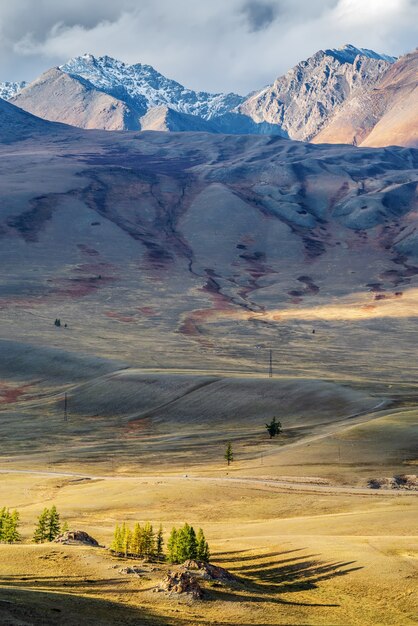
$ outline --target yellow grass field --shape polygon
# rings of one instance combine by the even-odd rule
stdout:
[[[146,374],[131,369],[68,387],[70,413],[67,423],[62,418],[62,398],[55,389],[44,390],[35,399],[24,397],[2,414],[1,431],[4,444],[0,470],[0,503],[21,511],[23,544],[0,546],[0,623],[13,625],[146,624],[182,626],[210,625],[405,625],[417,623],[418,492],[367,488],[368,479],[416,472],[417,412],[411,404],[411,388],[406,385],[390,398],[386,387],[335,383],[304,379]],[[54,504],[71,528],[88,531],[103,546],[109,546],[115,523],[151,520],[157,526],[162,522],[166,540],[171,527],[186,522],[204,529],[212,551],[212,561],[237,575],[237,582],[219,587],[207,583],[205,599],[197,601],[152,592],[170,565],[145,565],[141,577],[118,572],[133,561],[114,557],[104,548],[31,543],[35,520],[43,508]],[[263,425],[274,409],[284,426],[283,434],[270,442]],[[226,441],[232,440],[235,459],[228,468],[222,456]]]

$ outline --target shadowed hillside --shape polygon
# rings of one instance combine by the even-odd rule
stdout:
[[[411,374],[417,364],[410,338],[414,335],[417,298],[418,250],[416,226],[418,153],[410,149],[357,149],[353,147],[304,145],[279,138],[196,134],[132,133],[114,134],[86,131],[44,122],[3,101],[0,123],[3,163],[0,179],[2,191],[0,222],[2,276],[0,285],[1,337],[111,359],[142,367],[162,368],[184,366],[201,369],[266,372],[269,348],[274,349],[274,367],[283,374],[363,376],[375,372],[395,378],[403,372],[406,361]],[[63,322],[59,329],[53,325],[57,317]]]

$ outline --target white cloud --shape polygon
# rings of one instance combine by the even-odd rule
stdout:
[[[348,42],[391,54],[401,54],[416,47],[418,30],[418,0],[121,0],[117,3],[113,0],[39,0],[16,0],[0,3],[0,80],[32,78],[49,67],[66,61],[69,57],[89,52],[98,55],[107,54],[128,62],[149,63],[163,73],[193,88],[216,90],[233,90],[244,93],[268,83],[299,61],[321,48],[336,47]]]

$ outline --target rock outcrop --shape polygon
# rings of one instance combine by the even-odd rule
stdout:
[[[327,126],[313,139],[313,143],[351,143],[356,145],[377,147],[391,145],[400,145],[414,147],[418,147],[418,50],[401,58],[388,69],[371,90],[361,90],[346,101],[344,105],[334,115]]]
[[[196,575],[205,580],[214,580],[228,582],[236,580],[235,576],[225,569],[203,561],[191,560],[187,560],[181,567],[186,571],[191,572]]]
[[[418,491],[418,479],[417,475],[408,475],[404,474],[391,477],[375,478],[368,480],[368,486],[372,489],[394,489]]]
[[[86,545],[95,547],[99,547],[99,543],[92,537],[88,533],[78,530],[73,531],[67,531],[61,534],[55,539],[55,543],[58,543],[68,545]]]
[[[291,139],[309,141],[323,128],[344,103],[348,99],[355,94],[370,90],[389,68],[394,59],[348,45],[339,50],[321,50],[306,60],[299,63],[285,75],[280,77],[270,86],[252,95],[239,107],[239,111],[258,123],[263,122],[279,125]]]
[[[188,572],[179,570],[177,571],[169,572],[167,575],[155,589],[158,592],[165,592],[170,594],[176,594],[178,595],[185,594],[194,599],[201,599],[203,596],[203,591],[195,577]]]

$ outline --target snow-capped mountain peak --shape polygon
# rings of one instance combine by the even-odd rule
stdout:
[[[143,114],[149,109],[156,106],[168,106],[176,111],[199,116],[208,120],[214,117],[227,113],[242,102],[244,98],[234,93],[224,94],[213,94],[205,92],[197,92],[186,88],[178,82],[166,77],[149,65],[139,63],[130,65],[108,56],[95,57],[89,53],[75,57],[60,67],[61,70],[75,77],[80,77],[86,80],[96,88],[135,106],[138,111]]]
[[[357,56],[365,57],[376,60],[382,60],[392,64],[396,61],[396,57],[378,53],[372,50],[363,48],[359,48],[351,44],[347,44],[337,49],[325,49],[325,54],[332,56],[337,59],[341,63],[346,63],[353,64]]]
[[[7,81],[5,82],[0,82],[0,98],[7,100],[11,99],[28,84],[24,81],[20,82],[11,82]]]

